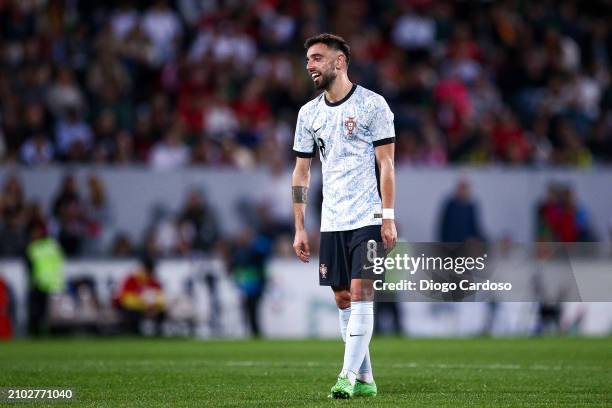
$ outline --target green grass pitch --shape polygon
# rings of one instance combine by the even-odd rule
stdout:
[[[371,349],[379,395],[373,399],[329,400],[327,396],[341,365],[343,346],[340,341],[320,340],[199,341],[194,340],[114,339],[64,339],[0,343],[0,387],[71,387],[78,401],[47,404],[39,402],[9,404],[15,407],[34,406],[148,407],[245,406],[278,407],[296,406],[321,407],[351,406],[462,407],[612,407],[612,342],[611,338],[591,339],[567,338],[516,339],[418,339],[374,338]]]

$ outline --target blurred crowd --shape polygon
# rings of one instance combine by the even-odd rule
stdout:
[[[305,70],[303,39],[320,32],[332,31],[346,37],[352,48],[350,79],[385,96],[395,114],[398,163],[443,166],[449,163],[589,166],[612,161],[612,36],[608,1],[464,2],[421,0],[351,1],[339,2],[264,0],[241,1],[195,0],[156,1],[0,0],[0,157],[3,162],[32,166],[58,162],[82,162],[102,164],[146,163],[159,170],[198,165],[249,168],[275,160],[289,165],[295,118],[299,107],[316,94]]]
[[[277,208],[268,201],[258,201],[253,198],[235,203],[236,216],[241,218],[242,229],[233,234],[223,234],[215,206],[210,202],[204,190],[193,188],[188,191],[175,212],[154,204],[143,237],[129,237],[114,220],[112,201],[108,197],[103,179],[92,173],[78,182],[74,174],[66,173],[51,200],[44,204],[26,200],[21,180],[15,175],[9,175],[4,179],[0,192],[0,258],[19,258],[25,261],[29,272],[28,323],[29,332],[35,335],[48,331],[49,315],[56,330],[80,329],[96,332],[162,333],[168,312],[169,320],[193,335],[194,327],[193,280],[185,281],[181,298],[167,304],[163,288],[155,276],[155,265],[159,259],[177,257],[194,260],[206,259],[210,256],[222,260],[239,292],[247,331],[256,337],[261,334],[258,310],[268,282],[267,265],[272,256],[292,256],[292,223],[290,205]],[[589,214],[576,197],[572,185],[555,182],[550,184],[534,210],[534,240],[565,243],[598,241]],[[438,242],[478,242],[494,246],[500,237],[488,236],[481,220],[479,201],[472,195],[471,182],[463,177],[440,205],[438,221]],[[91,277],[83,276],[64,282],[63,271],[64,258],[138,258],[142,263],[120,282],[105,282],[113,291],[112,307],[102,307],[103,302],[96,296],[96,284]],[[14,297],[0,275],[0,338],[11,335],[6,322],[14,320]],[[215,295],[219,277],[207,272],[204,281],[210,293],[211,310],[219,310],[219,302]],[[395,333],[402,332],[397,304],[391,303],[380,307],[379,313],[390,313]],[[275,190],[286,196],[286,182],[282,182],[282,175],[273,175],[273,179],[278,178],[278,189],[273,181],[266,196],[271,197]],[[554,313],[554,322],[558,327],[560,311],[556,303],[542,311]],[[318,234],[314,234],[310,243],[314,255],[318,252]],[[511,247],[513,236],[501,236],[501,243]],[[215,330],[216,322],[210,321],[211,330]]]
[[[134,257],[159,258],[216,255],[226,257],[228,263],[234,262],[230,257],[238,247],[246,247],[263,236],[268,241],[269,253],[287,254],[291,249],[293,223],[290,203],[284,208],[277,208],[269,201],[260,201],[252,196],[234,204],[236,215],[240,217],[242,229],[232,236],[222,233],[219,218],[215,207],[209,202],[204,190],[197,187],[191,188],[181,200],[178,210],[173,211],[160,204],[152,203],[147,224],[141,237],[133,237],[118,225],[114,217],[112,201],[108,197],[104,181],[93,172],[79,183],[73,173],[66,173],[49,201],[42,203],[26,199],[21,179],[15,175],[7,175],[0,186],[0,257],[22,257],[31,239],[32,229],[40,228],[44,230],[44,235],[54,237],[67,257],[111,257],[123,258]],[[278,201],[286,204],[288,196]],[[282,185],[285,194],[287,182]],[[274,197],[272,192],[266,197]],[[270,189],[275,189],[273,182]]]
[[[112,233],[112,220],[110,207],[102,181],[94,175],[90,176],[87,183],[87,192],[83,195],[73,175],[68,175],[63,179],[47,213],[39,203],[34,201],[26,201],[21,181],[15,176],[7,176],[0,195],[0,252],[3,256],[14,257],[23,256],[30,239],[30,231],[34,228],[43,228],[45,234],[56,238],[67,256],[94,255],[105,253],[104,243],[108,234]]]
[[[535,226],[533,237],[534,241],[539,242],[571,243],[580,242],[596,242],[604,237],[597,237],[594,231],[591,218],[589,214],[576,197],[573,187],[567,183],[551,182],[541,200],[536,205],[534,221]],[[483,242],[490,241],[496,237],[487,237],[482,224],[479,204],[472,195],[472,187],[468,179],[461,178],[453,191],[442,204],[438,225],[438,233],[437,238],[439,242],[454,243],[468,242],[472,241]],[[512,235],[504,235],[499,239],[514,241]]]
[[[179,209],[175,211],[154,204],[142,237],[131,237],[115,222],[112,205],[102,179],[93,172],[79,182],[73,173],[66,173],[49,202],[40,203],[26,199],[21,179],[15,175],[7,175],[0,190],[0,259],[13,258],[23,261],[28,271],[28,332],[35,335],[49,332],[50,320],[56,333],[77,328],[97,333],[118,330],[134,334],[142,332],[143,322],[148,321],[153,326],[149,332],[160,334],[166,317],[166,301],[163,288],[155,276],[155,264],[163,258],[177,258],[198,260],[221,259],[239,291],[248,331],[257,337],[260,333],[257,310],[265,288],[267,260],[274,254],[283,256],[291,253],[292,231],[290,205],[279,209],[267,201],[259,202],[252,198],[236,203],[235,211],[241,218],[243,228],[233,235],[221,234],[220,221],[202,189],[193,188],[187,192]],[[104,308],[96,293],[96,284],[88,274],[66,281],[63,272],[64,259],[83,258],[140,259],[140,265],[121,282],[107,281],[113,293],[112,308]],[[193,281],[186,281],[183,296],[172,303],[170,310],[176,312],[170,320],[186,324],[188,332],[193,333],[193,315],[184,311],[193,312]],[[0,273],[0,340],[12,332],[6,322],[14,320],[14,296]],[[212,310],[219,309],[218,300],[214,301],[218,277],[206,272],[205,281],[211,295]],[[273,181],[270,189],[277,190]]]
[[[266,190],[266,197],[279,197],[274,200],[261,200],[253,195],[232,204],[242,227],[232,235],[223,234],[217,209],[202,188],[192,187],[182,199],[177,210],[173,211],[160,204],[152,204],[148,222],[141,236],[133,237],[114,221],[113,202],[109,199],[103,180],[94,173],[84,178],[80,185],[73,174],[66,173],[52,198],[47,204],[26,200],[21,180],[15,175],[8,175],[2,182],[0,190],[0,257],[22,257],[31,239],[32,229],[43,229],[44,235],[54,237],[67,257],[147,257],[151,259],[215,255],[224,258],[228,265],[240,265],[248,259],[261,265],[271,254],[292,256],[293,218],[290,205],[273,205],[287,202],[286,189],[287,183],[282,175],[276,176],[279,186],[273,181]],[[593,242],[603,238],[595,236],[589,214],[576,197],[571,184],[552,182],[534,210],[534,240],[557,242]],[[437,224],[437,240],[441,242],[490,241],[481,223],[479,206],[472,196],[470,180],[461,177],[453,192],[441,204]],[[320,195],[314,188],[314,206],[320,208]],[[317,234],[312,237],[313,252],[318,247]]]

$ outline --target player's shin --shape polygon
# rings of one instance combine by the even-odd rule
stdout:
[[[347,327],[344,362],[341,376],[347,376],[352,384],[356,380],[368,351],[368,347],[372,336],[374,315],[373,310],[373,301],[354,301],[351,305],[351,312]]]
[[[357,378],[358,379],[364,382],[371,383],[374,381],[370,358],[369,350],[367,350],[366,354],[360,366]],[[348,323],[351,313],[351,308],[349,307],[344,309],[338,309],[339,313],[339,324],[342,338],[343,342],[346,342],[346,334]]]
[[[339,323],[341,334],[341,335],[343,342],[346,342],[346,333],[349,320],[351,313],[351,309],[352,308],[348,307],[343,309],[340,308],[338,309],[339,313]]]

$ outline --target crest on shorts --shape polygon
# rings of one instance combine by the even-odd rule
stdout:
[[[348,136],[352,136],[357,124],[356,123],[355,117],[348,117],[344,122],[345,129],[347,130],[348,134]]]
[[[320,274],[323,279],[326,279],[327,275],[327,266],[324,264],[320,264],[320,266],[319,270]]]

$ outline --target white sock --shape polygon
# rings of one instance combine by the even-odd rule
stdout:
[[[366,355],[368,352],[368,347],[372,336],[374,315],[373,310],[373,301],[356,301],[351,304],[350,317],[347,326],[345,337],[345,345],[344,364],[340,375],[347,376],[351,383],[354,384]]]
[[[373,383],[374,381],[369,352],[369,349],[368,349],[362,363],[358,373],[357,378],[361,381],[368,383]]]
[[[359,369],[357,379],[364,382],[370,383],[374,382],[372,369],[370,359],[369,350],[368,350]],[[342,339],[346,343],[346,335],[347,327],[351,313],[351,308],[350,307],[343,309],[338,308],[339,314],[339,321]]]
[[[339,314],[339,323],[340,327],[341,335],[343,342],[346,342],[346,333],[347,327],[351,313],[351,309],[349,306],[348,308],[342,309],[338,308]]]

